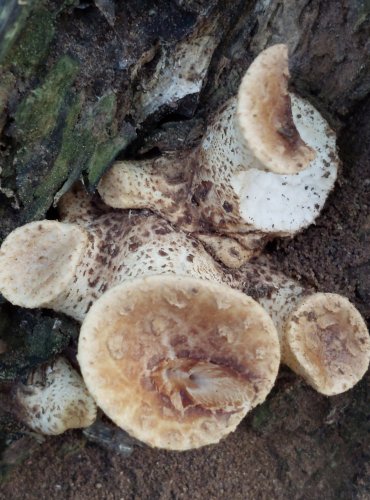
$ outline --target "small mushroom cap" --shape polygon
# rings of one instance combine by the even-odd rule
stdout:
[[[260,53],[250,66],[245,75],[240,86],[238,96],[238,118],[240,129],[250,148],[258,160],[265,166],[266,170],[282,174],[291,174],[302,171],[316,155],[314,150],[302,140],[293,119],[288,88],[289,71],[288,66],[288,47],[282,43],[270,47]]]
[[[84,381],[74,368],[63,358],[59,357],[53,364],[45,368],[40,367],[30,376],[28,383],[19,385],[16,392],[16,402],[22,419],[32,430],[47,435],[58,435],[69,429],[88,427],[95,421],[97,410],[95,402],[87,390]]]
[[[4,297],[13,304],[28,308],[43,307],[65,292],[74,276],[75,269],[87,244],[87,235],[82,229],[75,225],[62,223],[55,221],[44,220],[39,222],[32,222],[21,227],[10,233],[3,243],[0,250],[0,290]]]
[[[275,327],[266,312],[251,298],[226,286],[188,277],[163,275],[135,279],[110,289],[92,306],[82,326],[78,350],[78,358],[86,385],[97,403],[110,419],[134,437],[152,446],[175,450],[184,450],[215,443],[234,429],[249,410],[264,400],[274,384],[280,360],[279,342]]]
[[[283,352],[283,361],[301,376],[320,393],[330,396],[341,393],[353,387],[363,376],[368,368],[370,359],[370,338],[365,322],[355,307],[345,298],[337,294],[323,293],[316,293],[305,298],[294,311],[288,320],[285,327],[285,344],[282,348]]]

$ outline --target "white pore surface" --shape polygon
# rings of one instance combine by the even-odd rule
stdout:
[[[303,140],[316,151],[316,157],[302,172],[291,175],[283,175],[264,171],[253,168],[236,172],[231,179],[231,183],[240,200],[240,213],[245,222],[252,225],[255,229],[268,232],[293,233],[313,223],[320,212],[330,191],[333,187],[337,176],[338,162],[336,151],[336,137],[318,111],[307,101],[290,93],[294,122]]]

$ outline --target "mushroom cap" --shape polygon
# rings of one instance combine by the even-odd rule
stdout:
[[[21,384],[17,387],[16,396],[16,401],[22,420],[34,431],[47,435],[58,435],[69,429],[87,427],[93,423],[96,418],[97,409],[94,400],[88,392],[82,378],[72,366],[63,358],[59,357],[55,362],[46,368],[40,367],[30,376],[27,384]]]
[[[316,156],[305,169],[293,175],[283,175],[272,171],[268,172],[253,167],[247,170],[240,170],[232,176],[231,183],[240,200],[240,214],[245,223],[260,231],[282,235],[293,234],[313,223],[322,209],[329,193],[333,188],[337,175],[339,160],[336,149],[336,136],[319,112],[307,101],[291,93],[292,107],[294,121],[302,138],[316,151]]]
[[[32,222],[16,229],[7,236],[0,249],[0,290],[6,299],[16,305],[29,308],[42,307],[56,299],[67,290],[74,276],[75,270],[88,242],[87,234],[78,225],[66,224],[55,221],[44,220],[37,222]]]
[[[370,337],[365,323],[361,315],[348,299],[337,294],[323,293],[317,293],[306,297],[294,311],[285,325],[285,335],[283,351],[283,361],[301,376],[320,393],[330,396],[341,393],[353,387],[364,375],[369,365],[370,357]]]
[[[316,156],[314,149],[305,143],[296,127],[292,115],[290,97],[288,91],[289,70],[288,65],[288,46],[283,44],[277,44],[270,47],[261,52],[251,64],[242,80],[238,94],[238,121],[241,132],[250,149],[267,170],[282,174],[291,174],[302,171]]]
[[[184,450],[218,442],[224,436],[233,430],[249,410],[264,400],[274,384],[280,361],[280,349],[276,329],[266,312],[251,298],[224,285],[188,277],[163,275],[134,279],[109,290],[92,306],[82,326],[78,349],[78,358],[87,387],[97,403],[110,419],[134,437],[152,446],[175,450]]]

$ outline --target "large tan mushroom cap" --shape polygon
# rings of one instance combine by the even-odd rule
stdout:
[[[74,277],[76,267],[81,259],[88,242],[88,236],[80,227],[70,224],[61,224],[56,221],[43,220],[38,222],[32,222],[14,230],[3,242],[0,252],[0,292],[13,304],[28,308],[41,307],[53,301],[68,290]]]
[[[315,156],[315,151],[303,141],[294,123],[288,89],[289,70],[288,65],[288,47],[282,43],[270,47],[262,52],[252,63],[246,73],[239,88],[238,99],[238,119],[241,132],[250,149],[267,170],[282,174],[291,174],[302,171]]]
[[[320,393],[327,395],[333,395],[341,393],[353,387],[363,376],[368,368],[370,359],[370,339],[365,322],[358,311],[347,299],[336,294],[322,293],[316,293],[305,298],[294,311],[286,323],[283,350],[283,361],[301,376]]]
[[[274,384],[280,360],[279,344],[276,329],[266,312],[251,298],[226,286],[183,276],[153,276],[129,281],[106,292],[92,307],[83,323],[79,342],[78,357],[84,379],[90,392],[107,416],[134,437],[152,446],[176,450],[184,450],[218,442],[224,436],[235,429],[237,425],[249,410],[264,400]]]

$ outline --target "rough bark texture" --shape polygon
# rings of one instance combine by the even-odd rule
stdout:
[[[94,1],[63,0],[3,1],[0,10],[0,239],[19,224],[53,214],[53,202],[81,175],[91,191],[114,158],[176,151],[197,143],[212,112],[237,90],[241,77],[255,55],[263,48],[275,42],[288,42],[291,53],[292,85],[311,100],[341,134],[339,144],[344,166],[337,186],[317,224],[291,241],[274,241],[269,250],[279,267],[323,290],[344,293],[370,321],[369,245],[370,153],[370,6],[367,0],[253,0],[162,0]],[[290,373],[283,370],[276,388],[266,403],[250,415],[235,434],[216,447],[180,455],[137,448],[129,459],[112,454],[86,442],[78,433],[68,435],[64,441],[49,440],[36,451],[27,467],[18,470],[18,481],[5,483],[0,498],[143,498],[367,498],[369,494],[366,410],[369,400],[366,392],[369,376],[350,392],[329,400],[316,394]],[[15,377],[25,377],[30,369],[64,350],[73,358],[77,326],[71,321],[40,311],[22,311],[2,302],[0,306],[0,338],[8,350],[0,356],[0,381],[8,392]],[[39,444],[12,424],[6,412],[1,418],[0,440],[4,443],[23,436],[3,456],[2,468],[24,459]],[[189,64],[189,53],[197,65]]]

